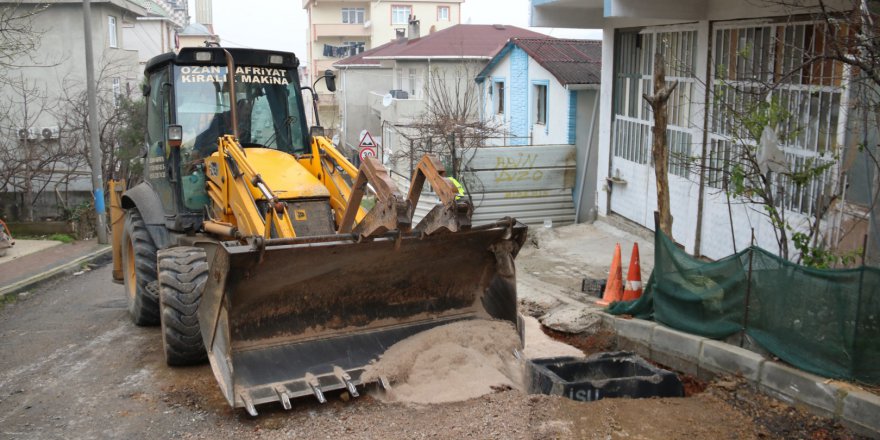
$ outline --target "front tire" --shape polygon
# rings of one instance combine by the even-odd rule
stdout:
[[[147,230],[146,225],[137,208],[130,208],[126,213],[122,239],[123,249],[122,255],[123,271],[123,280],[128,300],[128,310],[132,320],[137,326],[153,326],[159,324],[159,297],[157,281],[156,258],[157,248]]]
[[[204,363],[208,359],[200,329],[197,313],[201,297],[208,278],[208,265],[205,251],[201,248],[181,246],[158,251],[158,257],[161,323],[163,340],[163,348],[167,365],[180,366]]]

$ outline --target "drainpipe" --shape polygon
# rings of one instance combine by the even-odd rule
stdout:
[[[581,217],[581,201],[583,197],[584,185],[588,172],[589,160],[592,150],[593,144],[592,140],[595,126],[596,126],[598,117],[598,111],[600,96],[600,91],[597,86],[595,89],[595,95],[592,115],[587,137],[587,150],[584,158],[583,171],[578,187],[580,190],[580,195],[575,202],[575,222],[576,224]]]
[[[340,70],[342,78],[342,136],[340,136],[340,145],[344,147],[346,145],[347,131],[348,126],[347,107],[347,90],[346,86],[347,74],[347,67],[344,66],[338,70]],[[345,148],[341,148],[340,150],[345,152]]]

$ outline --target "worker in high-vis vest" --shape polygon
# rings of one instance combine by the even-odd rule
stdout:
[[[452,177],[447,178],[454,184],[458,192],[458,194],[455,199],[458,200],[465,196],[465,191],[463,185],[456,179]]]

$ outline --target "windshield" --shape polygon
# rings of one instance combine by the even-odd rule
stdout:
[[[300,94],[295,70],[245,66],[236,66],[235,85],[239,138],[242,145],[254,144],[291,153],[301,153],[305,151],[305,122],[300,119]],[[185,161],[209,155],[217,149],[217,138],[224,134],[233,134],[230,110],[230,100],[226,78],[227,68],[223,66],[174,66],[175,95],[177,122],[183,129],[181,152]]]

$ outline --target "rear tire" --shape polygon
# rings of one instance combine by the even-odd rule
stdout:
[[[157,248],[147,230],[146,225],[137,208],[130,208],[126,213],[122,242],[123,281],[128,299],[128,310],[132,320],[137,326],[153,326],[159,324],[159,313],[156,259]]]
[[[168,365],[177,366],[191,365],[203,363],[208,359],[200,329],[197,313],[201,297],[208,278],[208,265],[205,251],[201,248],[181,246],[158,251],[158,256],[161,323],[165,358]]]

